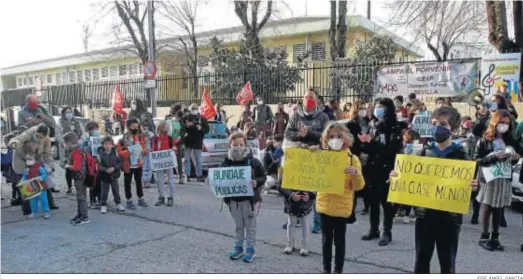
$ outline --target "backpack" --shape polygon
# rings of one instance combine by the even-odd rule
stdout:
[[[82,155],[83,155],[86,162],[87,173],[85,175],[84,181],[84,185],[89,188],[93,188],[95,187],[99,169],[98,168],[98,163],[95,157],[93,156],[89,153],[82,150]]]

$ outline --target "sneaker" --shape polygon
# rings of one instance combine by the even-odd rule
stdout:
[[[289,245],[287,245],[284,249],[284,253],[288,255],[292,254],[293,250],[294,252],[294,247],[292,247]]]
[[[136,206],[132,200],[128,200],[130,201],[127,201],[127,208],[132,209],[136,209]]]
[[[234,251],[228,253],[229,258],[232,260],[236,260],[243,256],[244,254],[244,252],[243,247],[234,247]]]
[[[75,217],[70,220],[71,225],[72,224],[77,223],[75,222],[81,218],[79,217],[81,216],[77,215]]]
[[[101,206],[100,214],[101,213],[102,214],[106,214],[107,212],[107,206]]]
[[[117,210],[120,211],[125,211],[125,207],[120,204],[117,204]]]
[[[300,255],[304,257],[308,255],[309,252],[308,249],[305,248],[301,248],[300,251]]]
[[[173,198],[174,197],[169,197],[167,200],[167,206],[171,207],[171,205],[172,207],[174,202]]]
[[[403,216],[402,219],[403,223],[408,224],[410,223],[411,219],[409,216]]]
[[[140,198],[138,201],[138,205],[142,207],[148,207],[148,205],[143,198]]]
[[[321,231],[320,224],[314,224],[313,226],[312,233],[315,234],[319,234]]]
[[[504,247],[500,242],[498,239],[493,239],[489,242],[491,242],[491,246],[493,250],[502,251],[504,251]]]
[[[243,260],[244,262],[249,263],[253,261],[256,256],[254,248],[247,248],[246,251],[245,256],[244,254]]]
[[[36,218],[36,214],[35,213],[31,213],[26,217],[30,219]]]
[[[43,218],[45,219],[49,219],[51,216],[50,212],[44,212]]]
[[[90,223],[90,219],[87,217],[80,217],[79,220],[78,218],[74,224],[77,225],[81,225]]]
[[[178,184],[184,184],[185,182],[184,176],[183,175],[179,177],[178,180]]]
[[[165,204],[165,197],[159,197],[158,203],[157,201],[155,204],[155,206],[160,206]]]

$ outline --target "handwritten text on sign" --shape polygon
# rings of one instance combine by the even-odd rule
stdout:
[[[153,171],[157,171],[161,170],[174,168],[177,167],[177,161],[175,153],[173,150],[165,150],[161,151],[151,152],[149,156],[152,168]]]
[[[90,137],[91,146],[92,156],[96,157],[97,155],[98,157],[98,148],[102,146],[102,142],[103,138],[101,137]]]
[[[285,170],[283,176],[282,188],[316,192],[334,193],[343,194],[344,190],[345,179],[344,170],[347,166],[348,154],[344,152],[324,151],[311,151],[307,149],[290,147],[285,150]]]
[[[426,114],[428,115],[417,115],[413,118],[412,127],[413,130],[420,134],[420,137],[427,138],[432,138],[432,133],[433,127],[432,122],[432,118],[431,114]]]
[[[470,182],[474,179],[475,161],[454,160],[426,157],[406,155],[397,155],[395,166],[395,170],[399,175],[391,180],[388,198],[388,202],[416,206],[438,210],[465,214],[468,212],[471,193]]]
[[[482,167],[481,169],[483,173],[486,183],[488,183],[496,179],[503,178],[511,178],[512,176],[512,165],[510,161],[506,161],[504,162],[498,162],[494,164],[489,167]]]
[[[247,196],[254,196],[254,194],[251,182],[251,167],[228,167],[224,168],[209,168],[209,184],[212,191],[217,198]]]

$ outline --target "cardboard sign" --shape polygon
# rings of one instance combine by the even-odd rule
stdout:
[[[142,159],[142,148],[140,144],[136,144],[134,145],[128,146],[129,155],[130,161],[130,165],[133,166],[137,165],[141,157]]]
[[[509,178],[509,180],[512,176],[512,166],[511,162],[507,160],[508,161],[502,162],[498,162],[494,164],[489,167],[482,167],[481,169],[483,173],[486,183],[488,183],[496,179],[505,178]]]
[[[425,138],[432,138],[433,125],[432,124],[432,118],[431,114],[427,114],[423,115],[417,114],[419,115],[414,116],[412,123],[412,130],[420,134],[420,137]]]
[[[209,184],[212,191],[217,198],[245,196],[254,196],[254,193],[251,182],[251,167],[248,166],[244,167],[237,167],[215,168],[209,168]]]
[[[97,157],[98,157],[98,150],[102,145],[102,143],[103,137],[91,137],[89,138],[91,145],[92,156]]]
[[[177,160],[175,152],[172,150],[165,150],[161,151],[151,152],[149,155],[150,160],[152,168],[153,171],[157,171],[167,169],[171,169],[177,167]]]
[[[474,177],[476,161],[454,160],[397,154],[396,158],[395,171],[399,175],[391,180],[388,197],[388,202],[428,208],[438,210],[465,214],[468,213],[471,194],[471,188],[470,184]]]
[[[348,154],[344,152],[324,151],[326,150],[311,151],[307,149],[290,147],[285,150],[285,171],[283,175],[282,187],[288,189],[300,190],[307,191],[343,194],[346,176],[343,171],[347,167],[348,161]]]

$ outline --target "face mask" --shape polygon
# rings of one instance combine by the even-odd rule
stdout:
[[[33,166],[35,163],[35,161],[33,160],[27,160],[26,163],[27,166]]]
[[[99,137],[100,136],[100,132],[98,130],[94,130],[91,132],[91,136],[95,137]]]
[[[507,124],[498,124],[496,128],[497,132],[501,134],[503,134],[508,131],[509,127],[509,125]]]
[[[374,110],[374,114],[378,119],[382,119],[383,118],[385,113],[385,109],[380,107],[381,108],[375,108]]]
[[[137,109],[137,105],[135,104],[131,104],[131,110],[136,110]]]
[[[305,101],[305,107],[307,110],[311,110],[315,108],[317,103],[315,102],[317,101],[311,98],[307,98]]]
[[[231,149],[229,151],[229,155],[230,159],[237,161],[239,161],[243,160],[246,156],[246,152],[247,148],[245,146],[241,146],[239,147],[231,147]]]
[[[73,117],[73,113],[66,113],[65,115],[66,119],[71,120]]]
[[[441,126],[434,126],[433,131],[433,136],[434,140],[438,143],[442,143],[449,139],[452,133],[451,134],[451,130],[445,127]]]
[[[362,118],[366,116],[367,112],[366,110],[361,110],[358,112],[358,116]]]
[[[259,105],[263,105],[264,103],[264,101],[262,100],[258,100],[257,103]]]
[[[41,142],[40,141],[39,137],[38,139],[34,134],[31,139],[32,141],[32,142],[37,143]]]
[[[138,129],[129,129],[131,133],[131,134],[136,135],[138,133]]]
[[[333,150],[341,150],[343,143],[342,139],[336,138],[332,138],[334,139],[329,139],[328,144],[329,148]]]
[[[38,107],[38,103],[36,102],[29,102],[28,105],[29,108],[33,110],[37,109]]]
[[[198,110],[191,110],[191,114],[193,115],[197,115],[198,114]]]

